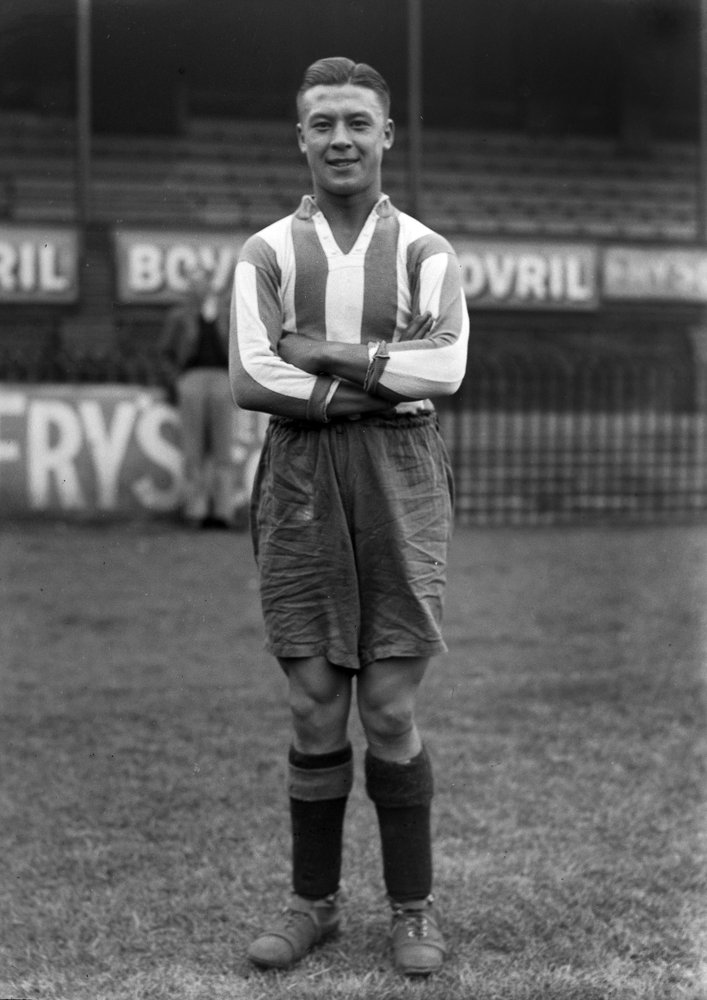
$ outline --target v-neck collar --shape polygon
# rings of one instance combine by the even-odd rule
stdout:
[[[302,219],[310,220],[314,223],[320,242],[328,258],[354,258],[365,255],[373,235],[378,218],[388,216],[392,211],[389,196],[381,194],[362,227],[351,249],[345,252],[339,246],[334,236],[331,226],[312,195],[304,195],[295,217]]]

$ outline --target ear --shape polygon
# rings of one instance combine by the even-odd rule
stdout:
[[[303,131],[301,124],[298,122],[296,126],[298,145],[301,153],[306,153],[307,149]]]
[[[384,139],[383,148],[387,150],[391,149],[394,143],[395,129],[394,121],[390,118],[389,118],[386,123],[384,130]]]

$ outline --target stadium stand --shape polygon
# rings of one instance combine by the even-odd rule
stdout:
[[[431,131],[425,135],[423,206],[424,220],[450,234],[531,234],[573,237],[688,240],[696,238],[697,165],[694,143],[656,143],[648,157],[622,153],[613,140],[578,138],[536,139],[526,134]],[[261,226],[291,208],[306,185],[307,175],[294,150],[294,133],[290,124],[207,120],[192,123],[187,134],[180,137],[98,136],[93,143],[91,217],[95,223],[133,222],[147,224],[231,225],[246,228]],[[76,219],[73,123],[69,120],[4,114],[0,114],[0,211],[8,221],[70,222]],[[404,134],[389,158],[385,185],[396,202],[405,204]],[[291,164],[282,153],[293,147]]]

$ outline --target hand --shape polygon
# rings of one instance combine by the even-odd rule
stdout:
[[[429,334],[434,324],[434,318],[431,312],[427,311],[413,318],[400,337],[401,341],[406,341],[422,339]]]
[[[308,373],[318,375],[321,371],[320,342],[293,332],[283,331],[278,347],[278,354],[286,362]]]

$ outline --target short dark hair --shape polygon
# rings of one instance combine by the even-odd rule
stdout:
[[[386,82],[379,72],[366,63],[357,63],[347,57],[327,57],[319,60],[310,65],[305,72],[297,96],[297,106],[299,114],[301,97],[307,90],[320,85],[342,85],[351,84],[373,90],[378,96],[386,118],[390,115],[390,91]]]

